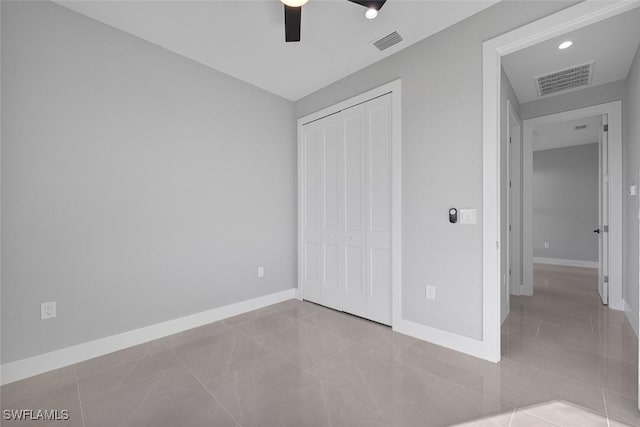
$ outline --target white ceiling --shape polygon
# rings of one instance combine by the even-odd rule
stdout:
[[[344,0],[310,0],[302,9],[302,43],[284,43],[283,5],[279,0],[187,1],[135,1],[95,0],[83,1],[55,0],[61,5],[223,72],[290,100],[296,100],[433,34],[494,4],[497,0],[443,1],[420,0],[388,0],[375,20],[367,20],[364,16],[365,8]],[[405,41],[382,52],[378,51],[370,42],[395,30],[401,34]]]
[[[511,83],[520,103],[531,101],[540,98],[536,88],[535,77],[573,66],[595,61],[591,86],[602,84],[626,78],[633,58],[640,42],[640,7],[631,11],[586,27],[503,57],[503,67]],[[564,50],[559,50],[557,45],[566,40],[573,41],[573,46]]]
[[[590,117],[554,123],[548,123],[537,125],[533,130],[533,150],[537,151],[599,142],[599,138],[602,120],[601,116]],[[575,130],[575,126],[587,124],[587,129]]]

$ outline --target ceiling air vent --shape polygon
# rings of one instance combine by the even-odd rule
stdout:
[[[590,84],[593,72],[593,62],[575,66],[570,68],[557,71],[546,75],[540,76],[535,78],[539,95],[544,96],[583,87]]]
[[[381,52],[382,51],[402,41],[403,39],[401,35],[396,31],[395,31],[373,42],[374,46],[378,48]]]
[[[587,125],[585,124],[581,124],[583,125],[578,125],[573,128],[577,131],[578,130],[583,130],[587,128]]]

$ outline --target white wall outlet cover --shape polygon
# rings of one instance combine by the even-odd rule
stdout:
[[[435,300],[436,296],[436,290],[434,286],[431,286],[427,285],[426,288],[426,298],[429,299]]]
[[[550,249],[550,243],[548,242],[544,242],[544,248],[548,249],[549,247]]]
[[[55,300],[50,302],[46,302],[41,304],[41,320],[49,319],[57,317],[56,316],[56,304]]]
[[[629,186],[629,195],[632,196],[636,196],[637,194],[637,186],[634,184]]]
[[[460,223],[463,224],[477,224],[477,209],[461,209],[459,210],[460,216]]]
[[[258,266],[258,277],[264,277],[265,273],[265,271],[264,267],[260,266],[259,268]]]

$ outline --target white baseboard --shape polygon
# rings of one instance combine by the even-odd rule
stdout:
[[[394,331],[425,341],[479,358],[493,362],[498,362],[488,347],[483,341],[467,337],[404,319],[400,319],[399,321],[395,321],[393,327]]]
[[[637,337],[639,332],[638,330],[639,324],[639,317],[638,313],[634,313],[632,309],[626,301],[624,301],[624,309],[625,315],[636,335]]]
[[[539,264],[545,264],[563,266],[590,268],[598,269],[600,264],[596,261],[573,260],[567,259],[550,258],[538,257],[534,257],[534,263]]]
[[[0,365],[0,384],[6,384],[46,372],[67,366],[130,347],[154,340],[200,326],[298,297],[297,296],[297,289],[293,288],[248,300],[194,314],[95,340],[31,357]]]

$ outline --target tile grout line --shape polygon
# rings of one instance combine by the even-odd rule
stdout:
[[[231,418],[235,422],[237,426],[243,426],[230,412],[215,396],[203,383],[179,356],[175,353],[173,349],[170,349],[171,352],[185,369],[186,369],[201,386],[214,400]]]
[[[306,368],[293,361],[288,359],[269,348],[265,344],[261,343],[255,338],[247,335],[247,337],[266,349],[270,353],[284,361],[311,375],[320,384],[321,390],[323,386],[327,387],[347,398],[351,399],[365,407],[375,412],[379,416],[388,421],[386,417],[380,412],[379,408],[375,408],[360,400],[346,394],[330,383],[325,381],[315,372],[311,368]],[[343,340],[351,345],[359,346],[368,351],[375,352],[375,350],[370,349],[346,337],[340,335],[329,329],[323,328],[315,324],[311,323],[309,324],[323,332]],[[337,356],[342,351],[338,351],[327,358],[326,361]],[[325,393],[322,389],[323,402],[326,410]],[[309,318],[314,317],[317,313],[305,317]],[[297,328],[297,322],[293,322],[295,328]],[[330,417],[328,422],[332,423]]]
[[[518,408],[514,407],[513,411],[512,411],[508,426],[508,427],[512,427],[512,424],[515,417],[515,414],[517,409]]]
[[[537,330],[535,339],[537,340],[539,336],[539,333],[541,328],[542,320],[540,320],[539,323]]]
[[[324,410],[327,416],[327,419],[329,423],[329,427],[333,427],[333,423],[331,419],[331,417],[328,410],[326,399],[326,391],[322,385],[321,383],[320,385],[320,390],[322,397],[323,404]]]
[[[83,427],[86,427],[86,424],[84,414],[81,397],[80,396],[79,384],[78,379],[76,366],[74,363],[73,367],[74,373],[74,377],[79,404],[80,409],[80,413]]]
[[[319,382],[321,386],[323,385],[344,396],[344,397],[352,399],[365,407],[369,408],[383,418],[387,418],[381,414],[379,409],[372,406],[360,400],[346,394],[330,383],[324,380],[315,372],[312,369],[304,367],[295,362],[288,359],[272,350],[260,343],[258,343],[275,356],[305,372],[311,375],[315,380]],[[374,351],[355,342],[348,338],[342,337],[334,333],[333,335],[347,341],[352,345],[358,346],[368,351],[374,352]],[[327,358],[326,360],[328,360],[339,355],[343,351],[338,351]],[[330,331],[317,327],[326,333],[331,333]],[[321,362],[317,365],[324,363],[325,362]],[[324,397],[324,390],[323,392],[323,399]]]
[[[605,415],[607,423],[607,427],[610,427],[610,424],[608,410],[605,392],[604,388],[601,388],[604,405]]]
[[[570,380],[575,382],[580,383],[586,386],[594,388],[602,388],[601,385],[597,385],[583,380],[563,375],[556,372],[545,369],[546,368],[539,367],[518,361],[505,356],[502,357],[507,360],[513,363],[535,370],[563,379]],[[632,397],[616,392],[613,393],[619,394],[625,397],[632,398]],[[595,410],[594,407],[590,409]]]
[[[563,425],[556,424],[556,422],[550,420],[541,415],[536,414],[523,410],[522,412],[534,418],[536,418],[545,422],[553,426],[558,427],[563,427]]]

